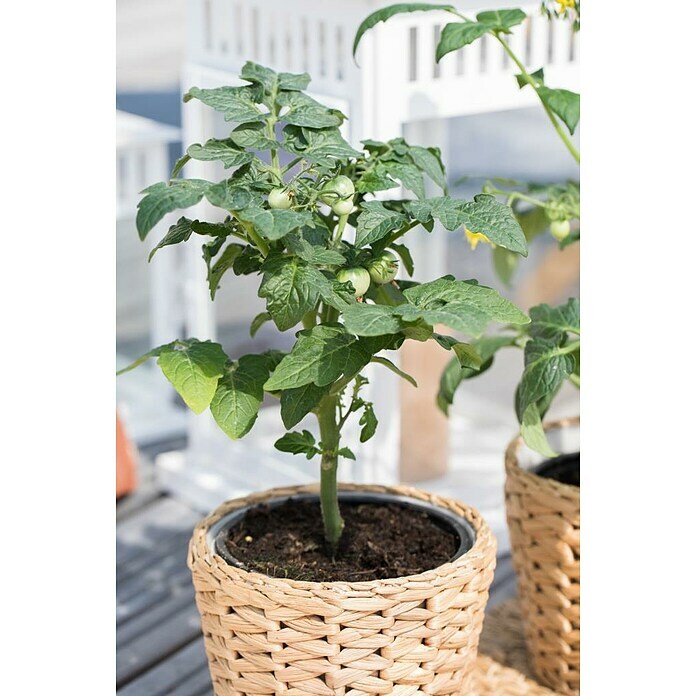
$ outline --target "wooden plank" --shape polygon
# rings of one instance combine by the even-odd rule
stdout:
[[[117,628],[116,636],[117,650],[160,624],[176,613],[186,608],[194,605],[194,590],[192,584],[180,592],[134,616],[128,621],[122,622]]]
[[[159,663],[198,637],[201,632],[199,615],[195,605],[190,604],[164,621],[156,625],[148,632],[131,641],[128,645],[118,650],[116,665],[117,686],[127,683],[154,665]]]
[[[135,576],[144,573],[151,567],[161,562],[169,556],[183,557],[185,558],[188,552],[188,545],[191,535],[189,531],[175,535],[165,540],[155,549],[142,552],[122,563],[117,566],[116,581],[118,585]]]
[[[117,565],[124,563],[138,554],[148,550],[154,549],[164,540],[180,532],[191,531],[200,518],[200,514],[192,510],[183,504],[170,498],[162,498],[138,513],[127,518],[117,525]]]
[[[118,690],[119,696],[163,696],[171,693],[171,690],[201,670],[202,666],[208,666],[202,636],[178,651],[168,659],[127,684],[124,688]]]
[[[169,696],[213,696],[213,689],[209,670],[207,664],[204,668],[187,679],[169,693]]]
[[[129,620],[166,599],[180,594],[187,591],[191,583],[189,568],[184,567],[166,578],[155,581],[145,582],[137,586],[133,585],[130,589],[134,591],[127,597],[117,599],[117,619],[119,623]]]

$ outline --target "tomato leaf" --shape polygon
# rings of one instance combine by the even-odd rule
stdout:
[[[320,453],[313,435],[306,429],[301,432],[293,432],[287,433],[274,443],[275,448],[281,451],[293,454],[304,454],[308,460]]]
[[[312,383],[308,383],[300,387],[283,390],[280,397],[281,414],[281,418],[286,428],[291,428],[298,424],[301,420],[317,406],[323,397],[328,391],[329,385],[320,387]]]
[[[188,147],[187,152],[188,156],[193,159],[203,161],[219,161],[223,163],[224,168],[236,167],[250,162],[254,157],[252,153],[243,151],[232,141],[228,140],[209,139],[204,145],[194,144]]]
[[[239,439],[251,430],[257,418],[264,394],[263,386],[270,373],[268,361],[264,355],[245,355],[240,358],[237,364],[228,367],[218,383],[210,408],[212,414],[219,427],[232,439]]]
[[[136,226],[141,240],[144,240],[151,229],[168,213],[174,210],[188,208],[198,203],[212,184],[208,181],[197,179],[174,179],[168,183],[160,182],[146,188],[143,192],[145,196],[138,204],[138,210],[136,218]]]
[[[405,215],[385,208],[381,201],[370,201],[362,203],[361,212],[358,216],[355,244],[359,247],[375,243],[394,231],[406,224],[408,220]]]
[[[548,107],[552,111],[561,118],[567,127],[570,133],[574,133],[580,118],[580,95],[565,89],[554,89],[544,86],[540,86],[537,90],[541,99]]]
[[[473,201],[461,203],[462,224],[472,232],[484,234],[491,242],[508,250],[526,257],[528,253],[525,235],[511,208],[497,200],[494,196],[486,194],[477,194]]]
[[[219,112],[223,113],[226,121],[233,121],[239,123],[245,123],[259,121],[264,121],[264,115],[256,103],[257,91],[253,88],[248,86],[234,87],[225,86],[212,89],[202,89],[195,87],[191,88],[184,96],[183,101],[187,102],[193,99],[197,99]]]
[[[409,13],[421,11],[442,10],[450,12],[456,12],[455,7],[451,5],[422,3],[399,3],[381,9],[369,15],[360,25],[356,33],[353,45],[352,52],[354,58],[361,39],[366,32],[380,22],[385,22],[393,16],[402,13]]]
[[[219,344],[208,341],[198,341],[196,338],[176,341],[161,348],[158,359],[158,364],[167,378],[191,410],[198,414],[202,413],[210,404],[216,391],[219,378],[223,375],[227,357]]]
[[[456,22],[446,24],[441,33],[439,42],[436,49],[436,61],[439,62],[443,57],[449,53],[472,43],[482,36],[490,31],[491,27],[483,23],[471,22]]]

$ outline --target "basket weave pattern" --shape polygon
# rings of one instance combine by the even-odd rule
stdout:
[[[528,650],[534,672],[539,679],[555,690],[568,694],[578,694],[580,686],[580,492],[578,488],[535,475],[520,467],[517,455],[523,444],[521,437],[512,441],[506,452],[506,511],[510,537],[513,563],[518,579],[518,590]],[[547,424],[546,429],[575,426],[580,419],[574,418]]]
[[[280,488],[226,502],[196,526],[190,545],[188,561],[193,577],[215,695],[280,694],[291,696],[347,696],[437,694],[452,696],[472,692],[478,642],[494,570],[496,545],[491,530],[476,511],[457,502],[406,487],[340,485],[341,489],[404,495],[445,507],[467,518],[477,532],[474,547],[458,559],[417,575],[365,582],[305,582],[271,577],[231,566],[209,549],[205,533],[217,520],[234,509],[280,496],[317,491],[316,485]]]

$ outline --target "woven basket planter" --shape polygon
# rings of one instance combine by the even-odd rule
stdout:
[[[511,442],[506,452],[506,482],[505,486],[506,508],[513,562],[518,577],[518,590],[528,650],[532,667],[538,679],[558,692],[578,695],[580,686],[580,489],[576,487],[538,476],[524,469],[519,460],[524,444],[520,436]],[[562,428],[578,428],[579,418],[558,421],[544,426],[549,431]]]
[[[495,565],[496,542],[486,523],[476,511],[457,502],[404,487],[340,485],[340,489],[395,494],[429,502],[455,512],[469,521],[477,535],[473,547],[458,559],[417,575],[364,582],[309,582],[275,578],[229,565],[212,550],[208,532],[213,524],[237,508],[268,501],[273,497],[318,491],[316,486],[281,488],[226,502],[196,526],[189,548],[189,558],[215,695],[284,694],[291,696],[345,696],[437,694],[450,695],[471,693],[479,637]]]

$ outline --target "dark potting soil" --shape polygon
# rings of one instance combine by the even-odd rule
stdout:
[[[580,487],[580,452],[563,455],[543,462],[533,470],[537,475],[555,480],[562,483],[578,487]]]
[[[340,505],[345,527],[335,559],[331,559],[326,552],[320,507],[317,502],[291,500],[277,507],[260,506],[249,511],[243,521],[231,529],[226,543],[230,553],[249,569],[272,576],[309,581],[365,581],[412,575],[434,568],[450,560],[459,548],[459,536],[423,511],[392,504],[360,504],[344,502]]]

